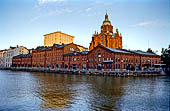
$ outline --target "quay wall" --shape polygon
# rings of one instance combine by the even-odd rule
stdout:
[[[101,70],[87,69],[89,70],[83,69],[84,70],[80,69],[71,69],[55,68],[36,68],[20,67],[12,67],[10,68],[0,68],[0,70],[6,70],[19,71],[36,72],[50,73],[63,74],[69,74],[86,75],[95,75],[112,76],[120,76],[124,77],[129,76],[162,76],[166,75],[163,71],[159,69],[143,71],[142,70],[136,71],[120,70]]]

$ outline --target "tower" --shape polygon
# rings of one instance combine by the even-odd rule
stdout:
[[[118,30],[117,28],[115,34],[113,31],[113,27],[109,19],[107,12],[106,11],[105,18],[101,27],[101,31],[100,33],[96,33],[96,32],[93,34],[91,44],[90,42],[89,50],[91,50],[98,45],[100,45],[98,44],[105,46],[103,47],[116,48],[120,48],[121,50],[122,46],[122,38],[121,33],[120,35]]]
[[[101,27],[101,32],[106,33],[104,34],[108,33],[113,34],[113,26],[111,24],[110,20],[109,20],[107,12],[106,11],[105,18]]]

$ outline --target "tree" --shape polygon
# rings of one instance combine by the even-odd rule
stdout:
[[[161,53],[161,59],[163,62],[163,64],[167,64],[165,66],[165,68],[170,68],[170,44],[169,47],[166,49],[162,48],[162,53],[161,51],[162,55]]]

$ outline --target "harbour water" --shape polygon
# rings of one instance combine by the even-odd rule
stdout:
[[[0,111],[105,111],[103,110],[110,111],[169,111],[170,103],[170,77],[166,76],[139,77],[116,77],[106,76],[84,75],[58,74],[48,73],[21,72],[13,71],[0,71]]]

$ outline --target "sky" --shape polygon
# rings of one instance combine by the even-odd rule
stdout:
[[[43,46],[44,42],[44,35],[52,32],[59,31],[75,36],[74,43],[88,47],[92,39],[92,35],[94,34],[95,30],[99,32],[105,16],[106,9],[115,33],[116,27],[122,35],[123,43],[123,48],[127,49],[136,50],[141,50],[146,51],[149,47],[154,51],[158,51],[157,54],[161,54],[161,48],[167,48],[170,43],[170,0],[0,0],[0,50],[7,49],[11,46],[22,45],[28,48],[35,48],[38,46]]]

